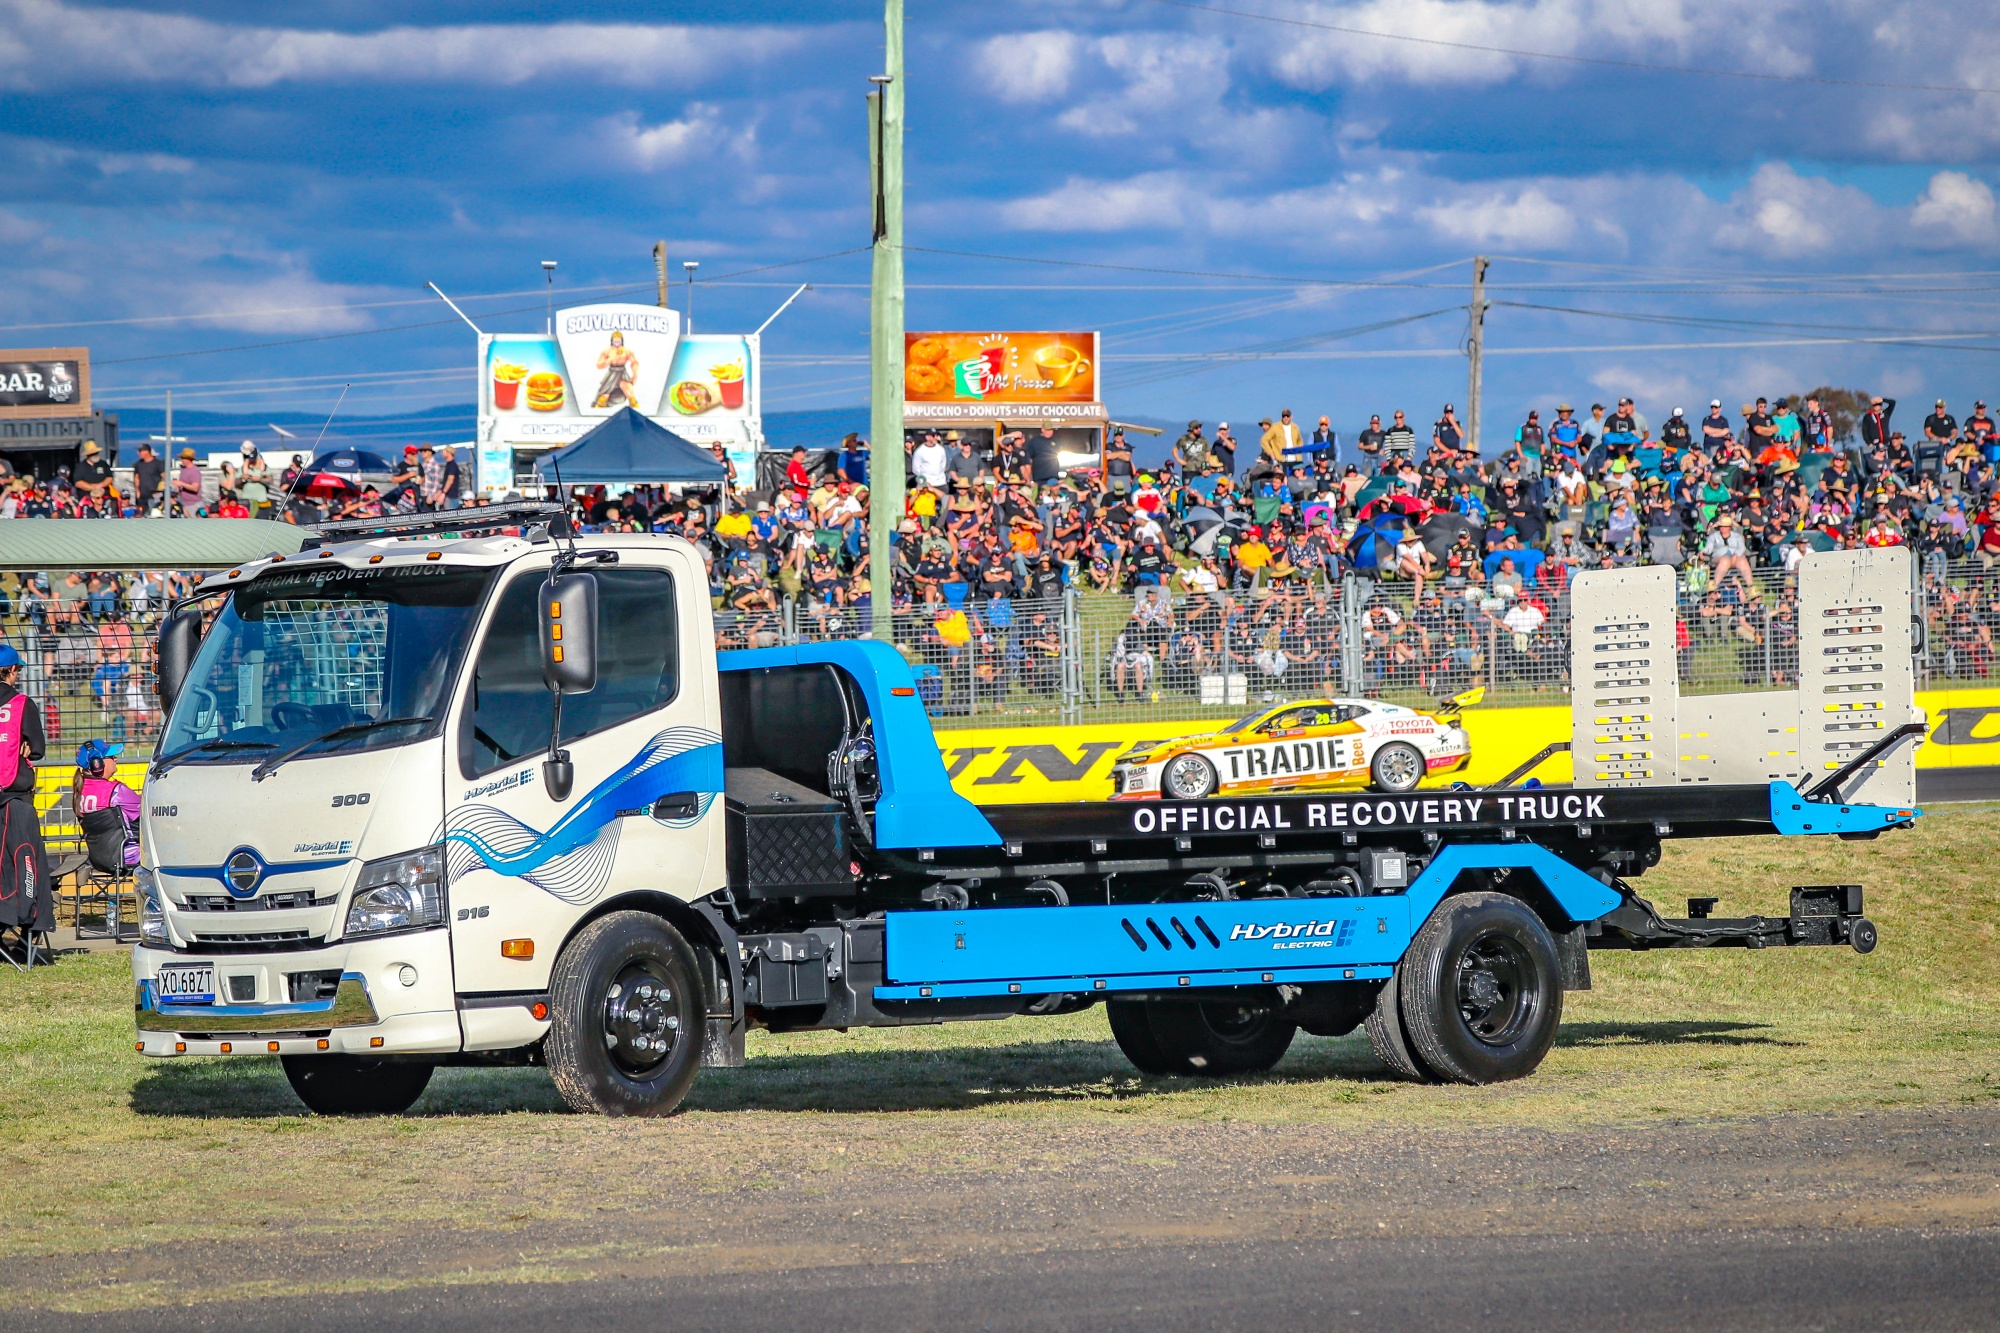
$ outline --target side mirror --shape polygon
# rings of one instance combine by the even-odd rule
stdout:
[[[563,694],[589,692],[596,684],[597,582],[591,573],[574,573],[548,579],[541,586],[538,617],[543,679],[554,694],[548,758],[542,766],[545,788],[552,801],[562,802],[571,794],[575,771],[567,751],[559,748]]]
[[[540,596],[540,639],[543,679],[550,689],[563,693],[583,693],[595,688],[597,669],[596,639],[598,591],[595,576],[589,573],[573,573],[544,581]]]
[[[185,682],[200,644],[202,624],[201,612],[194,606],[185,606],[164,619],[159,632],[157,681],[158,695],[164,712],[170,712]]]

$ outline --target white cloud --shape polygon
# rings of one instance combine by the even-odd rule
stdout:
[[[1476,197],[1420,208],[1416,214],[1440,236],[1470,244],[1497,244],[1516,248],[1551,249],[1567,243],[1575,233],[1576,221],[1573,208],[1556,202],[1538,186],[1529,186],[1509,196],[1506,190],[1491,191]]]
[[[615,160],[650,172],[695,161],[726,162],[737,171],[748,168],[755,145],[755,126],[733,131],[724,123],[722,108],[713,104],[695,103],[688,106],[680,118],[654,125],[645,124],[636,112],[623,112],[600,123]]]
[[[561,23],[403,26],[358,33],[227,24],[184,15],[67,5],[60,0],[0,0],[0,87],[28,90],[70,86],[78,69],[88,69],[95,83],[167,82],[204,87],[260,88],[293,83],[357,82],[522,84],[532,80],[582,76],[629,86],[651,86],[798,49],[812,38],[808,30],[794,27]]]
[[[1713,240],[1723,248],[1746,251],[1772,258],[1789,259],[1856,249],[1873,241],[1880,231],[1882,210],[1862,191],[1818,178],[1802,176],[1785,163],[1765,163],[1738,194],[1732,196],[1713,230]]]
[[[1015,103],[1064,95],[1069,91],[1084,42],[1075,33],[1051,31],[999,35],[981,42],[974,49],[972,65],[976,75],[1001,101]]]
[[[1997,235],[1994,193],[1987,184],[1962,172],[1941,170],[1933,176],[1925,192],[1911,208],[1911,222],[1917,228],[1947,235],[1968,243],[1991,242]]]
[[[1005,205],[999,212],[1004,225],[1018,230],[1064,232],[1109,232],[1182,226],[1187,220],[1184,180],[1176,173],[1152,173],[1121,181],[1101,181],[1072,177],[1054,190]]]

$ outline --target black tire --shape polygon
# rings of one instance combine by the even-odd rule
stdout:
[[[1126,1058],[1142,1073],[1158,1076],[1166,1076],[1178,1072],[1154,1039],[1146,1002],[1133,1000],[1106,1000],[1106,1013],[1114,1038]]]
[[[1296,1025],[1271,1006],[1235,1001],[1171,1001],[1147,1001],[1134,1006],[1145,1029],[1128,1044],[1126,1036],[1119,1036],[1121,1048],[1142,1072],[1171,1076],[1224,1077],[1267,1071],[1283,1057],[1296,1033]],[[1114,1035],[1120,1034],[1120,1023],[1114,1023]],[[1131,1015],[1122,1021],[1131,1026]]]
[[[1202,756],[1195,754],[1183,754],[1168,761],[1161,771],[1161,795],[1163,799],[1200,799],[1214,794],[1218,785],[1218,776],[1212,763]]]
[[[1423,1063],[1449,1082],[1483,1084],[1524,1077],[1536,1069],[1553,1043],[1560,1024],[1563,998],[1562,971],[1552,937],[1541,919],[1522,901],[1504,893],[1475,892],[1444,899],[1416,936],[1398,969],[1401,1013],[1413,1049]]]
[[[1390,794],[1402,794],[1415,790],[1427,772],[1427,764],[1421,752],[1414,746],[1406,742],[1392,742],[1377,751],[1370,765],[1371,783],[1377,791]]]
[[[1310,983],[1286,1011],[1304,1032],[1320,1037],[1338,1037],[1347,1035],[1360,1026],[1373,1011],[1379,991],[1364,982]]]
[[[330,1054],[320,1055],[281,1056],[281,1065],[295,1093],[310,1110],[321,1115],[395,1115],[407,1110],[423,1093],[434,1071],[432,1064]]]
[[[649,913],[623,910],[592,921],[565,946],[553,969],[550,988],[551,1022],[544,1049],[557,1091],[573,1110],[613,1116],[666,1116],[678,1110],[699,1070],[703,1046],[705,1011],[694,950],[670,924]]]
[[[1379,1060],[1395,1075],[1405,1080],[1422,1083],[1432,1083],[1440,1081],[1418,1058],[1405,1032],[1399,1002],[1399,988],[1396,976],[1392,975],[1377,995],[1375,1007],[1363,1022],[1371,1047]]]

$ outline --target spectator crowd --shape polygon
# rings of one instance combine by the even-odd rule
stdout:
[[[1242,434],[1191,420],[1156,464],[1138,466],[1124,431],[1114,429],[1091,467],[1066,465],[1051,429],[1005,433],[989,449],[956,431],[913,430],[902,444],[907,499],[891,540],[889,596],[911,654],[955,670],[971,698],[1056,689],[1063,647],[1058,600],[1068,588],[1129,598],[1095,661],[1107,691],[1142,697],[1241,673],[1269,692],[1336,691],[1358,678],[1342,662],[1358,651],[1364,688],[1446,694],[1476,682],[1559,689],[1567,658],[1567,583],[1578,569],[1664,563],[1680,569],[1682,668],[1720,661],[1745,684],[1787,684],[1797,671],[1797,611],[1788,577],[1808,551],[1906,544],[1918,554],[1955,666],[1982,676],[1991,666],[2000,605],[1946,584],[1954,560],[2000,561],[2000,430],[1982,400],[1960,421],[1940,399],[1912,437],[1896,425],[1894,399],[1827,392],[1648,417],[1631,399],[1531,412],[1476,454],[1451,404],[1422,432],[1399,409],[1342,439],[1324,415],[1308,428],[1287,409]],[[580,488],[569,496],[584,530],[674,532],[704,551],[724,647],[867,632],[871,609],[868,446],[852,435],[834,449],[791,455],[722,487]],[[129,477],[114,474],[90,445],[70,469],[45,483],[0,472],[0,517],[175,512],[310,522],[457,506],[463,485],[452,451],[413,445],[386,484],[340,487],[311,474],[301,454],[277,471],[248,443],[240,461],[207,478],[186,450],[171,471],[145,447]],[[83,575],[81,584],[13,588],[13,611],[52,629],[117,622],[172,589],[133,589],[117,575]],[[126,688],[115,650],[94,659],[92,687],[112,713]],[[1370,580],[1358,631],[1338,613],[1344,577]]]

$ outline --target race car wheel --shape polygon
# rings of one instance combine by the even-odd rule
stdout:
[[[1218,784],[1217,774],[1213,765],[1204,757],[1194,754],[1183,754],[1169,761],[1162,771],[1161,783],[1163,796],[1173,799],[1197,799],[1214,794]]]
[[[1426,762],[1422,754],[1413,746],[1405,742],[1394,742],[1382,747],[1376,754],[1371,764],[1372,785],[1379,791],[1391,794],[1402,794],[1416,789],[1426,773]]]
[[[546,1058],[558,1092],[574,1111],[615,1116],[665,1116],[678,1110],[700,1068],[705,1011],[694,951],[677,930],[656,915],[620,910],[589,923],[562,949],[551,975],[551,1025],[545,1043]]]
[[[1419,931],[1397,969],[1401,1015],[1411,1047],[1422,1063],[1450,1082],[1484,1084],[1523,1077],[1536,1070],[1555,1040],[1562,1012],[1562,969],[1552,937],[1540,918],[1522,901],[1504,893],[1474,892],[1445,899]]]
[[[319,1115],[395,1115],[404,1112],[420,1098],[430,1079],[433,1067],[426,1063],[330,1054],[281,1057],[281,1065],[293,1089],[307,1107]]]
[[[1169,1001],[1148,1001],[1128,1007],[1140,1012],[1113,1019],[1113,1030],[1123,1051],[1142,1072],[1199,1077],[1225,1077],[1268,1070],[1282,1058],[1295,1036],[1297,1025],[1269,1006],[1233,1001]]]

